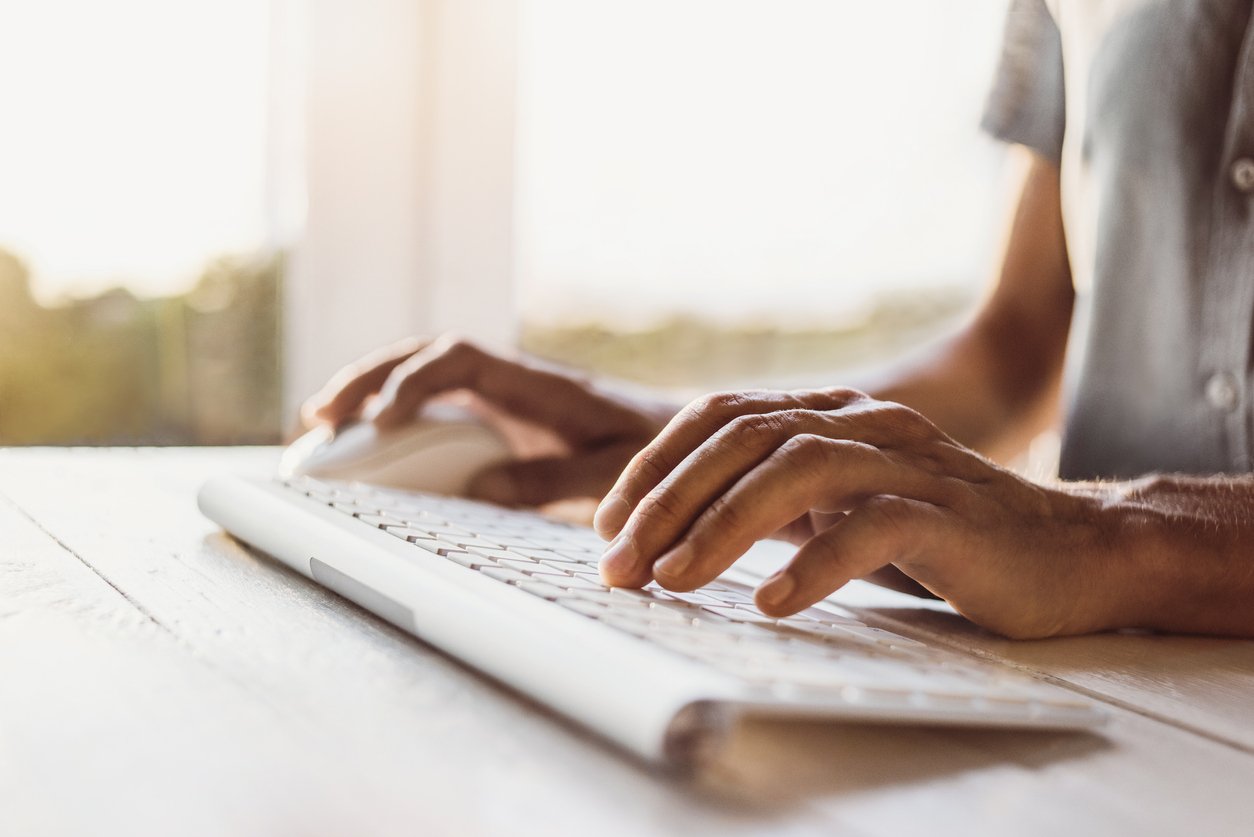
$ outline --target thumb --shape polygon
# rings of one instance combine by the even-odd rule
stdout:
[[[576,453],[570,456],[550,457],[514,461],[485,469],[472,480],[468,493],[471,497],[504,505],[537,506],[560,500],[585,497],[599,499],[606,493],[639,447],[636,443],[619,443],[588,453]]]

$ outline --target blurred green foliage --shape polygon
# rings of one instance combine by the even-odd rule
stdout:
[[[857,371],[908,352],[950,331],[973,310],[975,300],[970,289],[940,287],[881,296],[858,315],[825,327],[800,328],[775,325],[727,325],[690,318],[674,318],[647,329],[626,333],[598,323],[564,325],[524,326],[522,343],[525,350],[569,365],[631,381],[691,393],[729,388],[831,386],[847,382]]]
[[[46,307],[31,296],[28,271],[18,258],[0,249],[0,445],[69,444],[273,444],[281,437],[281,254],[222,258],[209,265],[189,293],[157,299],[138,299],[122,288]],[[522,346],[527,351],[598,373],[682,392],[740,387],[836,385],[852,370],[900,354],[952,328],[974,303],[969,290],[943,288],[884,297],[857,316],[829,327],[805,329],[752,325],[730,326],[679,317],[642,330],[626,332],[601,324],[523,324]]]
[[[179,296],[140,300],[120,287],[90,298],[45,307],[31,296],[28,270],[18,258],[0,249],[0,444],[239,444],[276,442],[280,434],[280,283],[283,264],[282,255],[221,258],[208,266],[192,290]]]

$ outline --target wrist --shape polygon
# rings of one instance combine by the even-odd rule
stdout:
[[[1087,553],[1076,569],[1085,576],[1077,581],[1077,592],[1085,601],[1076,609],[1081,623],[1074,632],[1091,632],[1124,629],[1157,629],[1163,613],[1171,606],[1168,599],[1179,587],[1178,579],[1171,577],[1179,568],[1163,557],[1161,516],[1141,499],[1142,483],[1072,483],[1063,488],[1079,505],[1081,518],[1088,522]]]
[[[1155,475],[1141,479],[1109,486],[1103,510],[1106,521],[1108,560],[1114,572],[1110,582],[1118,592],[1118,604],[1108,629],[1123,628],[1185,632],[1205,630],[1207,611],[1214,606],[1216,579],[1211,577],[1213,550],[1189,514],[1165,501],[1179,492],[1178,478]]]

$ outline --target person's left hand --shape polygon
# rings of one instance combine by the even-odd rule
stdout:
[[[1137,588],[1128,550],[1116,548],[1125,521],[1109,512],[1100,489],[1038,486],[957,444],[917,412],[852,390],[725,393],[704,397],[685,408],[629,465],[598,509],[596,524],[603,537],[615,536],[600,565],[607,584],[638,587],[655,578],[664,588],[687,592],[715,579],[761,538],[784,535],[801,545],[793,560],[759,587],[755,601],[764,613],[781,617],[811,606],[849,581],[893,565],[979,624],[1006,635],[1021,638],[1086,632],[1131,624]]]

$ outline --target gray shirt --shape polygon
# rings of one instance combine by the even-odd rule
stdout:
[[[1024,144],[1060,164],[1066,239],[1077,295],[1067,362],[1065,426],[1060,470],[1064,478],[1129,477],[1153,471],[1199,473],[1250,472],[1252,459],[1251,331],[1254,317],[1254,35],[1249,0],[1012,0],[1001,63],[983,126],[1002,140]]]

